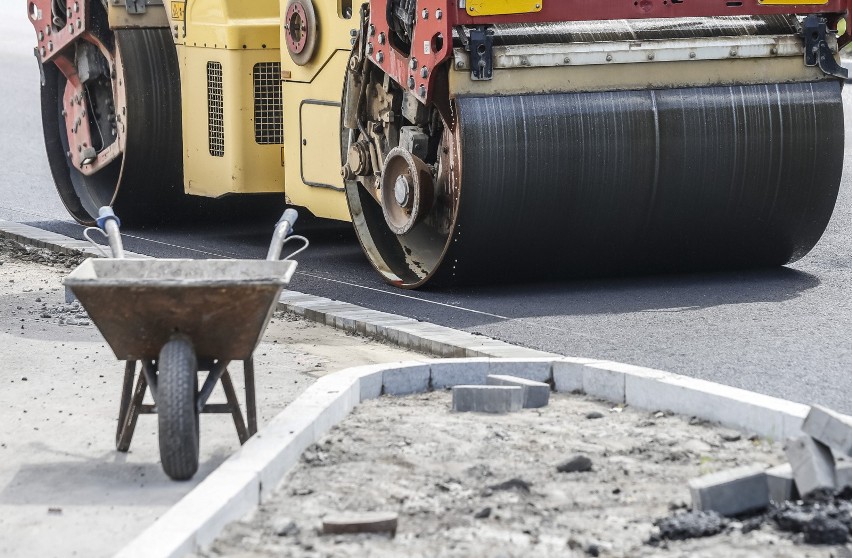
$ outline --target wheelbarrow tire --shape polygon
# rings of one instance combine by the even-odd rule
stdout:
[[[199,418],[196,406],[197,394],[197,359],[191,341],[187,338],[178,336],[172,339],[164,345],[160,352],[156,402],[159,427],[159,443],[162,467],[167,475],[174,480],[188,480],[197,472],[199,461]]]

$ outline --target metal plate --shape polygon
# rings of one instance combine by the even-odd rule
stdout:
[[[468,14],[474,17],[495,15],[516,14],[541,12],[543,0],[467,0],[466,6],[466,10]]]

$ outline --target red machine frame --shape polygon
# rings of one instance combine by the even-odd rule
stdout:
[[[110,65],[114,100],[119,116],[125,105],[125,93],[121,80],[115,77],[122,73],[120,57],[112,54],[103,42],[90,31],[89,0],[65,0],[67,19],[62,27],[55,26],[51,19],[52,0],[30,0],[27,4],[28,16],[35,29],[38,43],[35,53],[41,64],[54,63],[67,80],[63,98],[63,110],[69,147],[69,156],[83,175],[93,175],[119,157],[124,150],[125,135],[123,122],[116,122],[117,138],[114,142],[91,158],[84,160],[84,151],[93,147],[92,135],[87,114],[86,91],[78,76],[72,52],[67,48],[77,41],[84,40],[96,46]]]
[[[820,4],[769,4],[770,0],[744,0],[735,2],[724,0],[543,0],[541,11],[519,14],[473,17],[455,1],[439,0],[418,0],[416,13],[417,23],[415,27],[411,53],[407,56],[390,44],[390,29],[386,19],[388,0],[370,0],[371,19],[369,28],[368,49],[372,61],[423,102],[430,102],[435,84],[435,68],[450,58],[452,51],[452,27],[459,25],[473,26],[506,23],[531,23],[625,19],[791,14],[801,15],[825,14],[832,29],[848,12],[852,0],[827,0]],[[841,45],[847,44],[852,38],[852,24],[840,40]]]

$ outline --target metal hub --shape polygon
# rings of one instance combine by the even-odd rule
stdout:
[[[394,192],[396,201],[399,206],[404,208],[409,204],[411,185],[407,176],[401,175],[396,180],[394,188]]]
[[[387,156],[382,174],[381,203],[386,222],[391,231],[398,235],[406,234],[430,212],[434,203],[434,182],[430,167],[420,159],[402,148],[394,148]]]
[[[317,19],[312,0],[288,0],[285,10],[284,27],[284,41],[291,58],[297,65],[306,65],[313,56],[317,46],[318,32]]]
[[[301,5],[296,4],[291,7],[291,13],[288,14],[288,21],[284,28],[287,30],[288,42],[291,46],[291,50],[295,53],[300,53],[304,50],[307,36],[307,28],[305,24],[305,12]]]

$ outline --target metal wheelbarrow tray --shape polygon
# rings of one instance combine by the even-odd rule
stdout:
[[[297,263],[290,261],[240,260],[92,259],[88,259],[70,274],[65,283],[80,301],[119,360],[156,360],[161,349],[176,331],[192,339],[198,359],[246,360],[250,358],[268,324],[279,296],[295,270]]]

